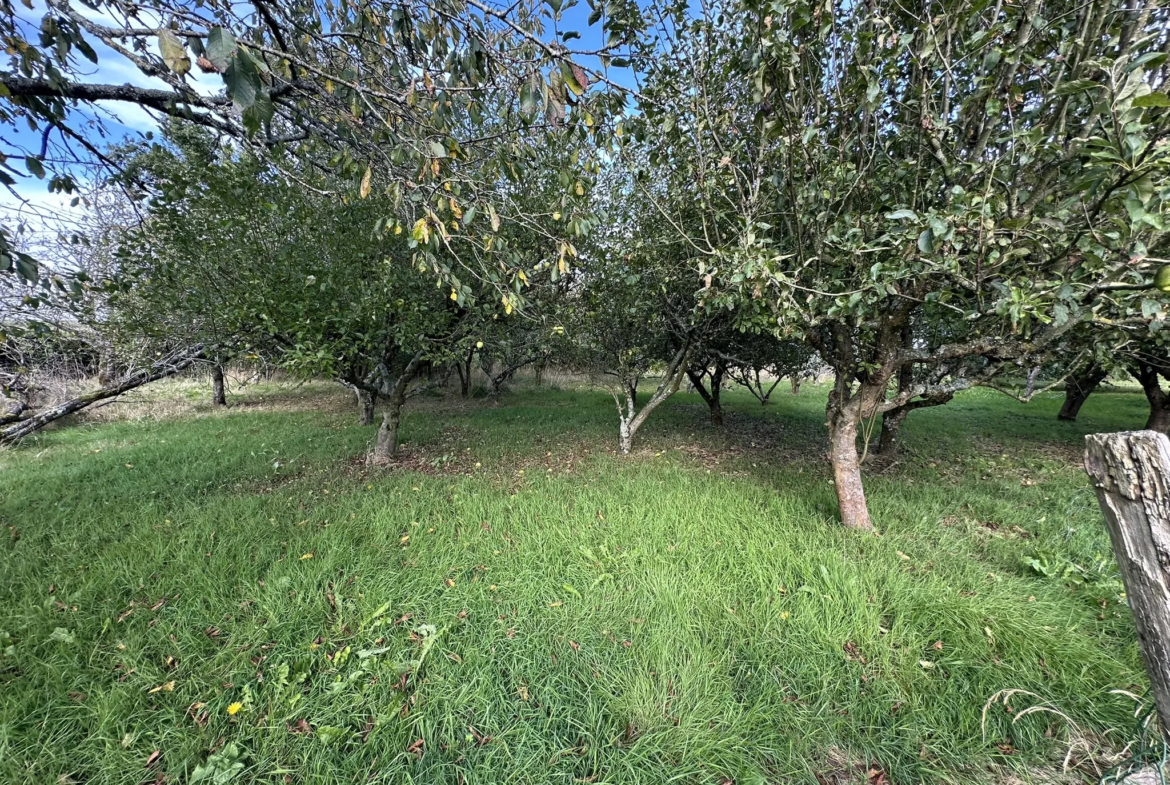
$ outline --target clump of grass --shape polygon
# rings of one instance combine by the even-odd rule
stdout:
[[[730,413],[764,423],[767,440],[735,428],[720,434],[694,415],[697,398],[680,397],[639,434],[644,449],[631,460],[613,455],[612,401],[584,390],[520,391],[493,404],[428,402],[408,412],[402,433],[420,468],[368,469],[357,461],[374,435],[339,398],[321,412],[245,405],[218,417],[131,421],[55,431],[0,457],[0,608],[0,780],[120,783],[166,775],[173,783],[220,775],[244,782],[765,782],[848,781],[881,772],[895,782],[1004,782],[1007,772],[1059,771],[1069,748],[1068,723],[1036,711],[1021,717],[987,701],[1003,689],[1028,690],[1060,710],[1085,738],[1120,747],[1132,724],[1132,703],[1109,692],[1145,684],[1131,623],[1118,598],[1027,566],[1039,551],[1082,565],[1109,548],[1075,456],[1083,431],[1133,426],[1141,405],[1119,394],[1089,401],[1078,425],[1056,423],[1051,400],[1027,407],[977,394],[909,420],[904,462],[868,483],[881,538],[846,533],[834,520],[832,486],[820,459],[824,393],[807,390],[764,408],[738,392],[727,394]]]

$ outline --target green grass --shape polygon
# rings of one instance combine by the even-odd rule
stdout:
[[[823,460],[823,390],[781,395],[765,410],[747,396],[729,392],[727,433],[708,427],[698,397],[679,395],[649,421],[631,458],[612,454],[617,428],[610,398],[590,392],[520,391],[499,404],[423,401],[403,421],[411,468],[368,469],[356,462],[373,437],[336,393],[313,386],[223,415],[74,426],[53,431],[0,456],[0,778],[12,783],[189,781],[214,750],[224,766],[238,759],[236,782],[608,783],[843,783],[878,766],[895,782],[1050,782],[1071,741],[1086,739],[1099,751],[1115,750],[1133,736],[1133,701],[1109,691],[1146,689],[1132,626],[1108,560],[1108,539],[1078,459],[1084,433],[1142,426],[1145,403],[1131,392],[1094,396],[1075,425],[1055,422],[1055,396],[1023,406],[982,390],[909,418],[902,462],[866,480],[880,538],[846,532],[834,520],[834,495]],[[1014,720],[1000,704],[987,711],[987,740],[980,734],[983,705],[1005,687],[1031,690],[1077,725],[1043,712]],[[1078,752],[1082,768],[1059,781],[1082,782],[1093,766]],[[1015,698],[1016,714],[1035,700]]]

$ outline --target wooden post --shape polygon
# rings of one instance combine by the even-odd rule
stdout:
[[[1086,437],[1085,468],[1093,483],[1105,519],[1136,627],[1139,643],[1164,735],[1170,740],[1170,572],[1170,439],[1160,432],[1144,430],[1109,434],[1091,434]]]

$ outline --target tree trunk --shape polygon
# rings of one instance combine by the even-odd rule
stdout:
[[[1164,433],[1170,433],[1170,397],[1161,389],[1159,371],[1153,366],[1147,363],[1139,363],[1135,368],[1131,368],[1131,373],[1139,380],[1150,406],[1150,413],[1144,429],[1158,431]]]
[[[801,380],[798,376],[790,376],[791,391],[793,395],[800,395]]]
[[[627,456],[632,448],[633,438],[640,427],[654,410],[664,401],[677,392],[686,373],[690,350],[689,341],[676,352],[668,366],[666,376],[641,411],[637,411],[637,379],[624,384],[624,394],[626,405],[624,413],[616,391],[613,395],[619,414],[619,453]]]
[[[901,427],[911,410],[907,407],[898,407],[883,414],[881,430],[878,444],[875,453],[885,456],[891,456],[897,453],[898,446],[898,439]]]
[[[0,431],[0,443],[9,443],[14,442],[36,431],[53,421],[87,407],[92,404],[105,399],[111,398],[150,382],[170,376],[183,370],[202,358],[202,345],[197,345],[191,349],[189,354],[171,358],[155,363],[148,369],[143,369],[128,375],[118,383],[107,386],[62,403],[41,412],[34,416],[18,422]]]
[[[368,426],[373,424],[377,397],[376,393],[360,388],[355,388],[357,400],[360,412],[360,426]]]
[[[627,455],[631,452],[633,435],[630,428],[630,420],[622,416],[619,422],[619,453],[622,455]]]
[[[1106,371],[1097,364],[1093,363],[1080,372],[1069,376],[1065,388],[1066,397],[1063,405],[1058,415],[1058,419],[1064,421],[1075,421],[1083,404],[1107,376]]]
[[[826,408],[830,442],[829,457],[832,468],[841,521],[846,528],[870,530],[872,526],[862,482],[859,452],[857,448],[858,429],[861,419],[861,399],[849,395],[849,385],[838,377],[834,390],[830,392]],[[857,396],[863,394],[859,389]]]
[[[862,482],[857,441],[858,421],[842,411],[830,425],[830,455],[841,520],[846,528],[870,530],[872,526]]]
[[[723,413],[721,406],[721,390],[723,378],[726,369],[723,364],[717,363],[713,371],[703,370],[697,373],[692,370],[687,369],[687,375],[693,388],[708,405],[712,423],[721,428],[724,424]],[[704,383],[704,375],[710,375],[710,389]]]
[[[1160,433],[1140,431],[1108,434],[1094,434],[1086,437],[1085,468],[1094,484],[1126,591],[1126,603],[1131,609],[1144,662],[1163,734],[1170,742],[1170,441]]]
[[[398,378],[390,385],[388,379],[383,379],[382,393],[386,398],[387,403],[384,409],[382,422],[377,433],[373,457],[376,462],[388,462],[397,456],[399,447],[398,434],[402,407],[405,405],[407,388],[418,373],[422,362],[422,351],[414,355]]]
[[[1025,394],[1024,398],[1030,399],[1034,392],[1035,388],[1035,384],[1041,371],[1041,366],[1036,366],[1028,373]]]
[[[212,366],[212,403],[216,406],[226,406],[225,384],[223,368],[221,364],[217,363]]]
[[[398,454],[399,446],[398,439],[402,402],[391,399],[383,412],[383,418],[376,437],[374,456],[376,460],[385,461],[393,460]]]
[[[457,374],[460,381],[460,391],[461,397],[466,398],[470,396],[472,384],[472,364],[474,356],[474,348],[467,353],[466,357],[459,361],[456,365]]]
[[[546,362],[542,360],[535,365],[534,374],[534,382],[537,387],[542,385],[543,374]]]

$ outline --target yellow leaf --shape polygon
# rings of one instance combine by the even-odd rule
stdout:
[[[450,299],[454,301],[458,301],[458,296],[457,292],[453,289],[450,294]]]
[[[488,210],[493,231],[498,231],[500,226],[500,219],[495,210],[494,206],[488,204]]]
[[[576,194],[579,196],[583,195],[584,193],[583,185],[579,181],[576,184]]]
[[[173,692],[175,687],[176,681],[171,681],[155,687],[149,690],[148,694],[154,694],[161,691],[168,692]]]
[[[425,218],[420,218],[415,224],[412,230],[412,235],[415,240],[425,245],[429,243],[430,235],[430,230]]]
[[[524,271],[523,272],[522,270],[518,272],[518,276],[521,281],[525,283],[529,282],[528,281],[527,277]]]
[[[243,704],[239,702],[234,702],[229,705],[227,709],[227,713],[232,716],[238,713],[243,708]]]
[[[303,554],[300,558],[300,560],[305,560],[310,559],[314,557],[314,554],[311,552]]]
[[[561,213],[559,211],[555,211],[552,215],[553,220],[558,221],[559,221],[561,217]]]
[[[557,602],[549,603],[549,607],[560,607],[563,605],[563,601],[555,601]]]
[[[360,195],[363,199],[368,197],[370,193],[372,169],[368,166],[367,168],[361,182],[360,189]]]

